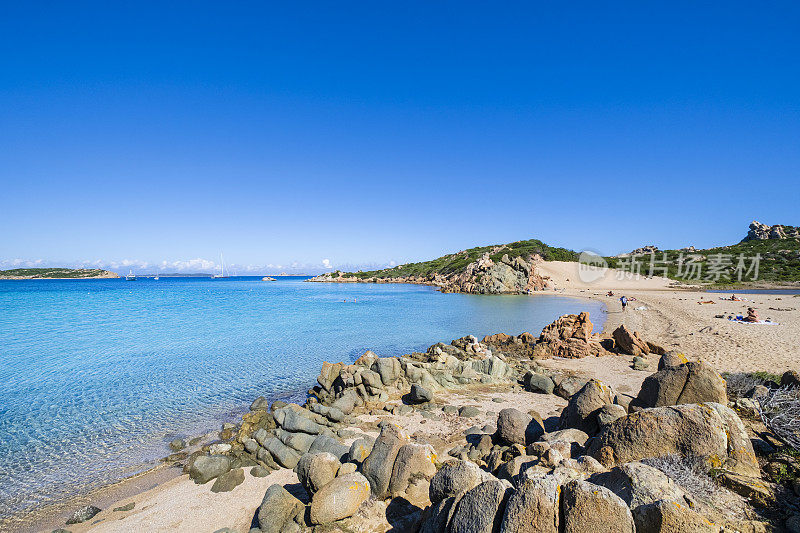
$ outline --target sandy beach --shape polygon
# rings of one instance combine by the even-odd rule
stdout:
[[[776,373],[800,367],[800,297],[772,294],[740,295],[748,301],[737,302],[721,300],[727,295],[675,288],[670,280],[660,278],[619,281],[613,271],[593,283],[580,282],[573,263],[548,263],[542,267],[561,295],[602,301],[608,307],[603,332],[605,336],[621,324],[669,350],[681,351],[691,360],[702,359],[721,372],[752,371],[763,370]],[[225,527],[241,532],[247,532],[266,489],[274,483],[295,487],[300,498],[304,492],[292,470],[282,469],[262,478],[253,477],[245,468],[245,482],[230,492],[217,494],[210,492],[211,484],[197,485],[175,468],[165,467],[134,480],[128,480],[57,508],[51,508],[16,525],[21,530],[49,531],[62,526],[70,510],[92,501],[105,509],[86,523],[68,526],[71,532],[174,531],[212,532]],[[426,418],[417,413],[400,417],[385,412],[379,416],[363,415],[359,418],[364,434],[376,436],[378,419],[393,421],[410,433],[438,443],[437,452],[443,451],[471,425],[493,424],[500,408],[516,407],[524,411],[535,408],[550,425],[567,402],[557,396],[529,393],[518,387],[475,386],[443,393],[438,400],[457,407],[473,404],[481,413],[477,418],[463,418],[456,415],[441,414],[434,418]],[[539,362],[545,367],[600,379],[624,394],[635,396],[643,379],[651,373],[631,370],[630,357],[607,355],[580,359],[547,359]],[[777,325],[741,324],[726,320],[729,315],[744,314],[748,306],[754,306],[762,318],[774,321]],[[623,293],[632,301],[624,313],[617,298]],[[127,512],[112,510],[133,502],[136,506]],[[650,361],[653,370],[658,359],[651,354]],[[609,290],[615,293],[613,297],[605,295]],[[552,290],[540,294],[553,294]]]
[[[668,349],[682,351],[692,360],[703,359],[721,372],[752,371],[767,371],[777,374],[800,366],[800,296],[781,294],[738,294],[742,301],[725,300],[730,294],[708,292],[675,287],[673,280],[658,277],[630,279],[620,272],[610,269],[600,278],[590,283],[580,281],[576,263],[549,262],[540,264],[542,273],[549,276],[561,294],[595,299],[607,304],[607,321],[604,326],[604,333],[609,333],[621,324]],[[727,320],[728,316],[747,315],[747,307],[754,307],[762,320],[769,320],[777,324],[749,324]],[[623,314],[619,298],[622,294],[633,300]],[[614,297],[607,296],[608,291],[614,291]]]

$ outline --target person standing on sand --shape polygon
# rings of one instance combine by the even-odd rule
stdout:
[[[620,297],[620,300],[623,313],[626,309],[626,308],[628,301],[627,297],[623,295],[623,296]]]

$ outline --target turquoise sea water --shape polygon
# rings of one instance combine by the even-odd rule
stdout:
[[[169,453],[166,443],[177,436],[194,436],[213,429],[246,409],[256,396],[299,397],[314,383],[322,361],[352,361],[369,348],[381,356],[400,355],[469,334],[481,337],[495,332],[539,334],[541,328],[562,314],[589,310],[598,331],[605,317],[600,303],[554,296],[483,296],[439,293],[427,286],[380,284],[329,284],[303,283],[301,278],[282,278],[276,282],[263,282],[258,278],[163,278],[159,280],[83,280],[0,281],[0,517],[117,480],[150,466]]]

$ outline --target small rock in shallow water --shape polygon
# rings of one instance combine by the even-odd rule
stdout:
[[[450,414],[458,414],[459,410],[456,406],[448,405],[446,405],[442,407],[442,409],[443,413]]]
[[[211,492],[217,493],[222,492],[228,492],[232,490],[237,486],[243,483],[244,479],[244,471],[240,468],[233,470],[231,470],[219,476],[211,487]]]
[[[76,524],[84,522],[92,518],[100,512],[102,512],[100,508],[93,506],[89,505],[76,510],[66,522],[67,525]]]
[[[174,451],[179,451],[186,447],[186,442],[182,439],[175,439],[169,443],[169,447]]]
[[[499,397],[492,398],[492,400],[495,403],[504,403],[505,400],[504,399]]]
[[[167,463],[180,461],[184,460],[189,457],[187,452],[176,452],[162,459],[162,461]]]
[[[131,502],[123,506],[117,507],[112,510],[115,512],[123,512],[132,510],[135,506],[135,502]]]
[[[253,401],[250,407],[250,411],[261,410],[265,410],[269,408],[269,402],[264,396],[260,396]]]

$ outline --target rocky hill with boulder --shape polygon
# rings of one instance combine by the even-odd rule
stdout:
[[[719,285],[768,285],[792,286],[800,282],[800,227],[784,225],[769,225],[754,221],[749,225],[747,234],[739,243],[700,249],[691,246],[677,250],[660,250],[655,246],[647,246],[619,256],[605,258],[609,267],[629,269],[632,257],[638,260],[642,275],[664,275],[664,267],[669,278],[694,284],[715,283]],[[685,267],[689,262],[693,265],[690,270]]]
[[[520,294],[544,289],[547,285],[546,279],[536,272],[536,262],[544,260],[577,260],[578,254],[568,249],[551,247],[537,240],[528,240],[507,244],[474,248],[441,257],[431,261],[401,265],[391,268],[374,271],[349,273],[338,271],[324,274],[308,280],[314,282],[358,282],[426,284],[440,287],[443,292],[458,292],[480,294]]]
[[[777,225],[770,226],[754,220],[750,225],[747,236],[741,241],[744,242],[755,240],[764,240],[779,239],[777,240],[789,239],[800,240],[800,228],[791,226]]]

